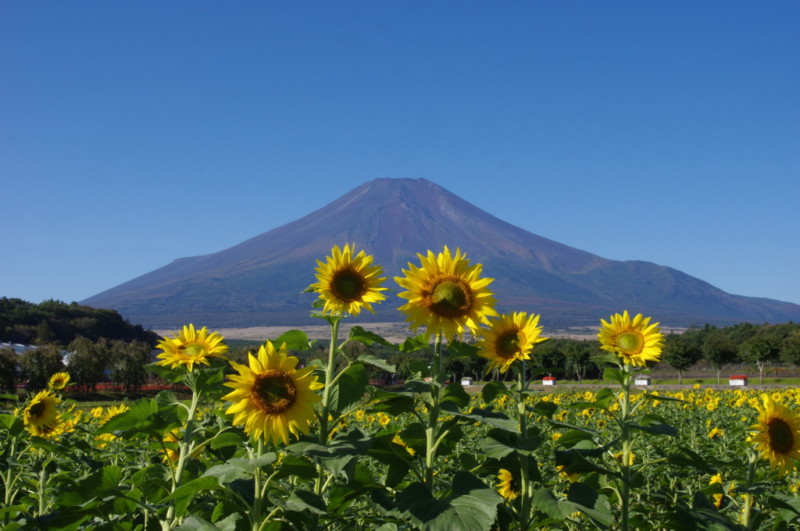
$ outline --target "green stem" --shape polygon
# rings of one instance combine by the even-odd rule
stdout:
[[[749,454],[748,459],[748,472],[746,482],[746,486],[748,491],[745,495],[744,506],[741,515],[741,522],[744,528],[750,530],[750,516],[754,500],[752,492],[750,490],[754,483],[755,477],[755,468],[758,457],[753,454]]]
[[[441,360],[442,350],[442,336],[440,331],[436,336],[435,341],[434,351],[431,375],[431,403],[426,431],[425,483],[431,492],[433,492],[433,481],[436,452],[438,446],[437,439],[438,420],[440,409],[440,396],[441,386],[440,381],[442,366]]]
[[[39,485],[38,516],[42,516],[45,512],[46,508],[45,502],[46,496],[47,474],[47,467],[50,462],[46,462],[42,467],[39,477]]]
[[[621,404],[622,454],[621,462],[622,482],[622,488],[621,503],[622,507],[621,516],[621,531],[628,531],[629,527],[630,497],[630,484],[631,474],[630,459],[632,447],[631,433],[629,425],[630,409],[630,398],[631,376],[630,367],[627,363],[624,368],[624,374],[622,387],[623,393]]]
[[[527,455],[520,455],[520,474],[521,472],[520,485],[521,509],[519,516],[520,529],[528,529],[532,500],[532,486],[530,482],[530,457]],[[518,417],[521,441],[527,440],[527,413],[526,408],[525,395],[528,385],[525,362],[521,360],[521,367],[518,371],[518,395],[517,399]]]
[[[337,348],[340,317],[331,317],[331,338],[329,347],[328,358],[325,375],[325,384],[320,405],[320,425],[319,442],[324,446],[328,444],[329,430],[330,398],[331,388],[336,379],[335,373]],[[318,475],[315,484],[315,493],[321,496],[325,482],[325,473],[324,469],[321,465],[317,465]]]
[[[5,472],[5,474],[0,474],[0,478],[3,478],[4,492],[4,507],[10,507],[12,504],[17,492],[15,485],[21,476],[12,474],[12,464],[16,455],[16,440],[12,438],[9,456],[12,458],[8,460],[9,467]],[[10,524],[10,513],[6,512],[4,519],[4,524]]]
[[[187,411],[188,415],[183,438],[179,444],[179,457],[173,475],[173,481],[171,489],[171,493],[175,492],[180,484],[181,478],[188,458],[193,449],[192,440],[194,428],[194,417],[199,403],[200,395],[196,388],[196,383],[192,385],[192,396],[190,405]],[[175,518],[175,506],[172,502],[167,511],[166,519],[161,524],[164,531],[170,530],[176,524],[178,519]]]
[[[257,531],[260,527],[260,523],[262,507],[261,478],[261,469],[259,465],[254,472],[254,492],[253,513],[251,516],[251,526],[253,531]],[[263,452],[263,439],[259,437],[257,445],[256,459],[260,458]]]

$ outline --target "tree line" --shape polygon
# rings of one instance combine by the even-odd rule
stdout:
[[[13,347],[0,348],[0,387],[8,392],[15,392],[17,384],[24,383],[28,389],[34,391],[45,387],[52,373],[68,371],[72,381],[87,391],[94,391],[101,382],[118,383],[127,390],[135,390],[147,381],[148,374],[144,366],[151,361],[151,351],[159,338],[157,334],[122,318],[118,312],[49,299],[37,305],[20,299],[2,297],[0,301],[0,342],[35,346],[20,353]]]
[[[721,373],[725,366],[732,364],[748,364],[757,370],[761,382],[765,371],[771,365],[778,364],[800,366],[800,324],[790,322],[776,325],[743,323],[723,328],[706,325],[702,328],[691,328],[681,335],[674,334],[666,336],[662,360],[678,372],[680,382],[684,372],[702,360],[715,370],[718,383],[721,378]]]
[[[153,332],[145,329],[140,325],[134,325],[125,320],[116,310],[98,309],[81,305],[75,302],[70,303],[54,300],[47,300],[37,305],[20,299],[2,297],[0,301],[0,342],[18,343],[28,345],[38,345],[51,344],[63,348],[77,337],[82,337],[96,342],[103,338],[107,340],[136,341],[154,344],[158,341],[158,336]]]
[[[141,341],[106,340],[102,338],[95,342],[83,337],[79,337],[70,342],[64,351],[54,344],[44,344],[19,354],[12,348],[0,348],[0,388],[12,393],[16,391],[17,384],[25,383],[26,388],[30,391],[36,391],[46,387],[49,377],[58,372],[68,372],[73,383],[83,392],[95,392],[99,383],[108,382],[118,384],[128,392],[135,391],[145,384],[150,376],[145,367],[151,360],[152,345]]]
[[[54,372],[68,371],[72,381],[84,390],[94,391],[100,382],[113,382],[129,390],[139,389],[150,377],[144,366],[151,362],[152,349],[158,340],[157,334],[126,323],[116,312],[98,309],[100,315],[112,314],[111,322],[116,323],[104,331],[124,330],[121,338],[100,336],[95,339],[75,333],[79,327],[74,322],[87,323],[79,318],[73,317],[73,336],[65,344],[53,339],[21,354],[10,348],[0,349],[0,387],[12,392],[18,383],[25,382],[30,390],[41,389]],[[676,371],[680,383],[686,371],[702,361],[715,370],[718,382],[725,367],[731,364],[750,364],[762,377],[769,366],[775,364],[800,366],[800,324],[790,322],[776,325],[743,323],[723,328],[708,325],[690,328],[682,334],[669,334],[665,338],[661,361],[655,368],[661,370],[669,367]],[[565,338],[552,338],[536,346],[527,367],[532,378],[547,375],[569,380],[598,379],[602,377],[602,370],[591,359],[602,352],[597,341]],[[432,361],[430,351],[421,342],[416,349],[397,344],[394,348],[376,343],[368,346],[358,342],[349,342],[345,354],[354,357],[369,353],[396,367],[396,376],[390,376],[374,367],[370,368],[370,381],[387,384],[398,383],[430,365]],[[455,342],[447,356],[451,359],[450,368],[454,381],[468,376],[474,380],[503,380],[509,376],[494,372],[487,374],[487,360],[476,355],[475,344]],[[33,305],[13,298],[0,300],[0,330],[22,330],[18,325],[25,321],[19,316],[34,314]],[[40,317],[50,311],[61,316],[59,324],[47,324],[49,330],[66,330],[64,316],[94,309],[47,300],[35,309]],[[309,350],[294,353],[304,365],[325,357],[326,341],[316,341]],[[232,346],[229,358],[244,362],[248,352],[257,350],[258,343]],[[11,326],[10,315],[18,318]]]

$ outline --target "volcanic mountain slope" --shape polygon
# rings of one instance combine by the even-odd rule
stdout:
[[[643,312],[670,326],[711,323],[722,325],[743,322],[780,322],[800,320],[800,305],[772,300],[731,295],[675,269],[641,261],[613,261],[549,240],[504,222],[425,179],[377,179],[364,184],[315,212],[217,253],[175,260],[170,264],[82,301],[89,306],[115,309],[131,321],[155,328],[176,327],[190,322],[215,327],[309,324],[310,307],[316,296],[301,291],[314,281],[315,261],[328,255],[333,244],[351,243],[375,256],[375,263],[383,266],[389,288],[398,288],[392,280],[410,261],[418,264],[417,253],[438,252],[446,245],[464,250],[472,261],[483,263],[484,276],[497,279],[489,286],[496,294],[499,311],[526,311],[540,313],[545,327],[596,324],[600,318],[619,311]],[[395,310],[403,302],[391,294],[387,302],[376,306],[376,316],[362,311],[359,321],[401,321],[404,317]]]

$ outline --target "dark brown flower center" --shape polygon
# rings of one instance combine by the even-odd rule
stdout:
[[[297,389],[294,381],[289,375],[282,371],[276,370],[268,370],[257,376],[253,385],[252,400],[258,408],[267,413],[279,413],[288,409],[294,404],[297,394]]]
[[[33,418],[37,419],[43,416],[46,410],[46,402],[40,401],[33,404],[29,407],[29,415]]]
[[[624,331],[616,337],[616,345],[624,354],[638,354],[642,349],[644,343],[642,335],[635,331]]]
[[[515,496],[520,492],[520,488],[519,484],[517,480],[514,476],[510,474],[509,477],[508,482],[507,484],[509,489],[513,494]]]
[[[330,284],[331,290],[338,299],[347,302],[351,302],[360,300],[366,290],[366,283],[364,277],[357,272],[350,270],[342,270],[335,273]]]
[[[794,445],[794,435],[790,425],[780,418],[773,418],[768,423],[769,444],[771,449],[776,453],[785,455],[790,453]]]
[[[460,279],[456,277],[446,277],[439,280],[434,286],[431,292],[430,299],[429,308],[432,312],[444,317],[453,318],[461,317],[468,314],[471,304],[471,291],[468,285]]]
[[[505,333],[499,337],[496,343],[498,354],[499,354],[505,357],[511,357],[519,352],[519,347],[520,339],[516,331],[511,331]]]

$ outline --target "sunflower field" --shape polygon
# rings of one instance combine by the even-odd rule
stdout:
[[[800,391],[786,388],[769,392],[696,386],[662,393],[633,385],[660,356],[664,337],[651,318],[624,312],[600,320],[599,342],[606,386],[559,392],[532,385],[528,363],[543,340],[539,315],[525,312],[498,315],[488,277],[459,250],[429,251],[395,278],[413,336],[398,346],[356,325],[340,338],[340,322],[386,300],[383,271],[366,253],[347,244],[316,264],[314,315],[330,324],[331,340],[324,359],[300,367],[297,355],[315,347],[302,331],[294,330],[264,342],[241,363],[228,359],[228,348],[220,334],[190,325],[158,342],[158,361],[147,368],[166,381],[189,390],[184,395],[165,390],[153,398],[85,409],[68,397],[69,373],[54,374],[46,388],[21,400],[6,394],[0,413],[0,523],[1,529],[324,530],[584,530],[800,529],[800,414]],[[369,386],[370,370],[393,372],[396,368],[368,351],[371,345],[431,355],[397,391]],[[515,385],[492,381],[473,394],[446,378],[450,362],[475,356],[488,359],[489,369],[515,375]],[[344,346],[354,342],[367,346],[357,354]],[[478,339],[473,344],[461,340],[467,332]]]

